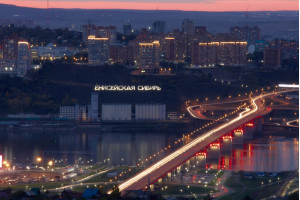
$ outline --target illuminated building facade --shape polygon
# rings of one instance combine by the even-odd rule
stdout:
[[[111,45],[109,48],[109,59],[110,63],[115,64],[113,63],[126,64],[130,64],[134,63],[134,48],[131,46],[120,45],[122,44],[118,45]]]
[[[77,49],[71,49],[67,47],[62,47],[60,46],[58,47],[51,43],[46,46],[32,47],[30,51],[31,59],[32,60],[48,60],[52,61],[54,60],[61,59],[68,56],[73,56],[80,51]]]
[[[29,70],[30,68],[30,54],[29,43],[27,42],[21,41],[19,42],[18,43],[18,51],[17,68],[17,76],[23,77],[26,76],[28,68]]]
[[[109,58],[109,38],[98,38],[93,35],[92,35],[88,37],[88,63],[91,64],[95,65],[96,64],[106,64]]]
[[[221,65],[226,65],[224,66],[232,65],[236,66],[245,65],[247,62],[247,42],[220,42],[218,54],[218,64]]]
[[[164,40],[163,51],[165,56],[165,60],[171,62],[182,62],[184,61],[185,49],[185,42],[183,34],[176,32],[178,33],[173,34],[169,34],[172,36],[165,37]]]
[[[17,60],[18,50],[18,44],[17,39],[6,39],[4,40],[3,53],[3,59],[16,60]]]
[[[83,26],[82,35],[82,41],[86,44],[88,43],[88,39],[90,35],[94,35],[97,38],[108,38],[109,40],[109,44],[115,44],[117,39],[117,34],[116,27],[112,26],[98,26],[90,24]]]
[[[245,65],[247,61],[247,42],[207,42],[205,43],[197,43],[193,45],[192,51],[192,55],[191,60],[192,66],[209,67],[214,67],[215,65],[230,66],[236,66]]]
[[[16,69],[17,71],[16,65],[16,61],[14,60],[9,59],[1,60],[0,58],[0,74],[7,74],[11,76],[17,75],[16,74]]]
[[[0,45],[0,60],[4,59],[3,58],[3,45]]]
[[[173,37],[165,37],[164,44],[165,56],[165,60],[170,61],[175,61],[175,38]]]
[[[2,47],[0,51],[1,51],[0,68],[0,73],[3,74],[7,74],[12,76],[16,75],[17,71],[17,66],[18,44],[17,39],[5,39]]]
[[[159,67],[160,48],[160,44],[159,41],[155,41],[153,42],[143,42],[139,43],[138,65],[141,68],[141,72],[148,72],[153,73],[155,69]]]

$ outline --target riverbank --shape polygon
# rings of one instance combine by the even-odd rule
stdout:
[[[123,131],[152,132],[160,131],[169,132],[176,132],[180,131],[182,132],[189,131],[195,128],[195,124],[187,120],[167,120],[163,121],[114,121],[92,122],[85,122],[63,121],[5,121],[7,122],[0,125],[0,131],[5,132],[33,131],[74,131],[78,130],[91,131],[95,130],[99,131],[108,132],[125,132]]]

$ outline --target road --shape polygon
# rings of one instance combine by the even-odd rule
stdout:
[[[286,123],[287,126],[296,127],[300,127],[298,126],[293,124],[296,123],[296,124],[299,123],[299,119],[294,119],[296,120],[292,120],[287,122]]]
[[[107,172],[113,168],[109,168],[105,170],[104,170],[92,175],[86,177],[81,179],[74,182],[74,184],[70,184],[56,188],[57,189],[49,189],[49,191],[55,191],[59,190],[57,191],[63,190],[68,188],[77,187],[75,186],[91,185],[105,183],[107,182],[88,183],[82,183],[82,182],[92,179],[94,177],[98,176]]]
[[[203,115],[202,111],[205,110],[221,110],[225,108],[221,108],[217,106],[219,105],[230,104],[234,103],[238,103],[248,101],[251,99],[249,98],[245,98],[247,99],[236,100],[232,101],[222,102],[207,104],[198,105],[190,106],[187,107],[187,110],[191,116],[198,119],[213,120]],[[236,108],[230,108],[226,107],[226,110],[232,109],[233,110]]]
[[[194,156],[198,152],[225,134],[230,132],[236,128],[239,127],[257,117],[266,114],[271,111],[265,108],[262,98],[275,94],[275,91],[270,93],[262,94],[258,96],[251,98],[251,106],[238,114],[238,116],[223,124],[218,126],[196,138],[189,143],[176,150],[172,153],[136,175],[133,177],[127,180],[118,186],[120,191],[122,195],[126,194],[126,191],[131,190],[136,190],[145,188],[149,184],[153,183],[174,169],[182,164],[187,160]],[[286,92],[291,90],[285,90],[287,91],[276,92],[277,94]],[[113,191],[108,191],[109,194]]]

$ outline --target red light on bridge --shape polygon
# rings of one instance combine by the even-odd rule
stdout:
[[[220,144],[218,143],[213,143],[209,145],[211,146],[209,147],[216,147],[214,148],[220,147]]]
[[[245,125],[245,126],[249,127],[253,127],[255,125],[251,122],[250,122]]]
[[[229,136],[225,136],[221,137],[224,139],[222,140],[227,139],[232,139],[232,136],[228,135]]]
[[[241,129],[238,129],[234,130],[235,135],[236,134],[240,134],[239,135],[244,133],[245,132]]]
[[[197,156],[206,157],[207,154],[204,152],[200,152],[195,155]]]

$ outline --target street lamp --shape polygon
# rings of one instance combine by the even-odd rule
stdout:
[[[36,160],[39,164],[42,160],[42,158],[41,157],[37,157]]]
[[[53,161],[51,159],[48,163],[49,166],[53,166]]]

